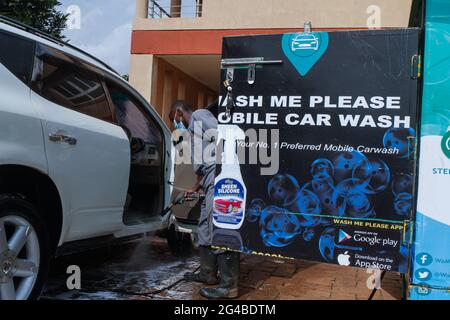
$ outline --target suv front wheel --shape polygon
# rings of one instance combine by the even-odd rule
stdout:
[[[18,196],[6,194],[0,194],[0,300],[18,300],[35,299],[39,297],[48,271],[50,257],[49,252],[48,236],[43,222],[33,205],[25,200]]]

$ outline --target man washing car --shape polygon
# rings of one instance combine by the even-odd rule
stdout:
[[[191,137],[192,158],[193,168],[198,177],[198,183],[187,192],[197,192],[202,189],[206,196],[201,205],[201,213],[198,225],[198,242],[200,258],[200,273],[185,273],[184,280],[198,282],[210,285],[219,283],[217,272],[220,272],[220,283],[217,288],[202,288],[199,293],[208,299],[236,298],[238,294],[239,269],[240,257],[239,253],[226,251],[215,250],[211,248],[213,227],[212,221],[214,190],[215,168],[215,151],[211,146],[215,146],[217,133],[217,120],[210,111],[203,109],[194,111],[187,102],[179,100],[173,103],[169,116],[174,125],[175,129],[187,129]]]

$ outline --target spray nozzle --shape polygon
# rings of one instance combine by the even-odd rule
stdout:
[[[222,165],[239,165],[239,161],[237,153],[237,141],[241,140],[245,140],[245,134],[243,130],[236,125],[219,125],[218,130],[218,141],[224,140],[224,147],[222,155]]]

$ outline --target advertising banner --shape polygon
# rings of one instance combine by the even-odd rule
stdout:
[[[417,106],[418,82],[415,74],[419,40],[419,29],[334,32],[313,32],[224,38],[222,79],[225,83],[219,98],[219,123],[218,154],[222,164],[217,166],[216,175],[213,222],[215,226],[213,243],[215,247],[274,257],[300,258],[343,265],[407,272],[410,237],[409,229],[414,216],[416,148],[418,110]]]
[[[422,103],[421,130],[417,216],[414,246],[413,266],[411,277],[413,285],[410,291],[412,299],[450,299],[450,211],[449,206],[450,180],[450,80],[448,76],[450,68],[450,45],[446,36],[450,31],[450,2],[430,0],[427,4],[426,13],[424,63],[424,85]]]

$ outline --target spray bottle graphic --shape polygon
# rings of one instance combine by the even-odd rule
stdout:
[[[239,229],[242,225],[244,221],[247,191],[241,173],[237,151],[237,140],[245,140],[245,133],[237,125],[218,125],[218,142],[224,140],[224,147],[222,157],[222,162],[221,172],[215,179],[214,201],[213,216],[213,222],[216,227],[227,229]]]

